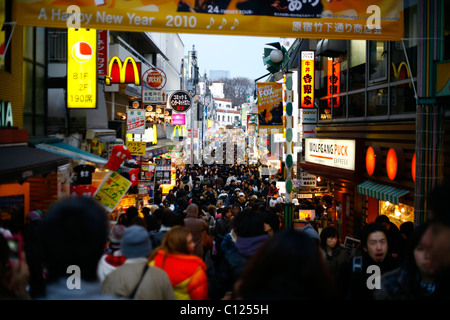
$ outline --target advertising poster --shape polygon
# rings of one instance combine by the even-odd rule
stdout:
[[[269,83],[257,83],[258,109],[258,116],[260,133],[265,133],[269,134],[278,133],[283,133],[283,121],[282,84],[274,82]]]
[[[140,134],[144,134],[145,132],[145,110],[141,109],[143,110],[128,110],[127,113],[127,133]]]
[[[220,1],[198,0],[130,0],[126,1],[106,0],[74,0],[70,1],[52,0],[13,0],[13,18],[18,24],[56,28],[67,28],[67,8],[69,4],[78,6],[81,14],[79,19],[82,28],[136,32],[147,32],[192,33],[250,36],[323,39],[356,39],[400,41],[404,32],[403,0],[374,0],[370,1],[350,0],[341,1],[319,0]]]
[[[112,212],[116,207],[129,189],[131,185],[131,181],[130,181],[118,173],[114,171],[109,171],[105,176],[102,182],[94,194],[93,198],[103,205],[108,212]]]

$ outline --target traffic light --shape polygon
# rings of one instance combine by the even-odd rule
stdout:
[[[267,70],[272,74],[278,73],[286,68],[289,61],[289,57],[287,49],[279,43],[275,42],[266,44],[273,47],[276,49],[268,48],[264,48],[263,62]]]

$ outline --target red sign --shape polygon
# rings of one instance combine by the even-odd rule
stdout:
[[[108,64],[107,60],[108,56],[108,35],[109,31],[107,30],[97,30],[97,65],[98,75],[102,76],[106,76],[107,74],[108,68]]]
[[[327,95],[330,96],[340,93],[340,62],[333,62],[333,58],[328,58],[328,65],[327,88]],[[334,108],[338,108],[340,103],[340,97],[335,97],[331,98],[327,98],[327,106],[331,108],[331,102],[333,99],[333,106]]]
[[[151,88],[159,90],[163,88],[164,88],[165,85],[167,81],[167,77],[163,70],[162,70],[158,68],[151,68],[144,73],[143,78],[143,79]]]
[[[131,57],[127,57],[123,62],[116,56],[110,60],[108,69],[109,73],[105,80],[105,84],[108,85],[115,83],[125,84],[126,83],[133,83],[136,85],[140,85],[141,63],[136,61]]]

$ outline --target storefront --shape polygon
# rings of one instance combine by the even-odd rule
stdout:
[[[359,211],[354,209],[360,201],[358,195],[355,191],[355,187],[363,181],[363,165],[364,147],[362,139],[342,139],[320,138],[305,138],[304,155],[303,162],[300,162],[300,166],[303,171],[311,175],[320,176],[322,179],[329,180],[329,191],[332,197],[332,204],[327,212],[327,216],[337,228],[343,241],[347,235],[354,236],[356,229],[361,225],[361,217],[356,213]]]

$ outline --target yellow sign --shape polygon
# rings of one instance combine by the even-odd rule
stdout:
[[[173,132],[173,137],[187,137],[187,131],[185,125],[175,125]]]
[[[279,133],[283,133],[283,110],[282,95],[283,97],[282,83],[270,82],[259,82],[257,85],[258,109],[258,119],[260,132],[270,134]]]
[[[67,4],[75,5],[80,8],[79,22],[82,27],[106,30],[138,32],[192,33],[249,36],[281,37],[286,38],[337,39],[384,40],[400,41],[404,36],[404,16],[402,0],[379,0],[365,1],[357,0],[335,1],[326,0],[256,1],[248,1],[234,0],[230,1],[156,0],[130,0],[126,1],[108,0],[73,0],[69,1],[41,0],[13,0],[13,14],[12,21],[16,21],[20,25],[40,26],[54,28],[67,28],[68,15]]]
[[[132,183],[118,173],[114,171],[109,171],[105,176],[102,182],[94,194],[93,198],[103,205],[108,212],[112,212],[119,203],[130,187]]]
[[[127,147],[130,151],[132,155],[146,155],[146,142],[136,141],[127,141],[126,145]]]
[[[82,28],[78,29],[70,28],[68,30],[67,79],[67,108],[96,108],[97,71],[97,44],[96,46],[97,33],[95,29],[86,30]]]

